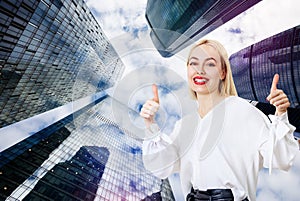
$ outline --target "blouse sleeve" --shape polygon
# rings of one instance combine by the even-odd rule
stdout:
[[[288,120],[287,112],[280,116],[268,115],[272,123],[268,126],[264,128],[262,139],[260,147],[260,153],[263,158],[263,166],[269,169],[269,174],[271,174],[272,168],[276,168],[287,171],[291,166],[296,155],[299,150],[299,146],[297,140],[294,139],[293,132],[295,131],[295,127],[290,124]]]
[[[156,136],[152,138],[144,140],[142,145],[143,155],[143,161],[145,168],[152,172],[156,176],[162,179],[167,178],[171,174],[179,171],[179,165],[180,161],[177,152],[177,148],[172,139],[172,138],[165,134],[160,132],[158,126],[154,123],[149,130],[146,130],[146,136]],[[172,134],[170,136],[174,135],[177,131],[178,123],[176,123],[175,127]]]

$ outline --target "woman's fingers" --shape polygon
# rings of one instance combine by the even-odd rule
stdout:
[[[275,107],[277,107],[287,103],[289,103],[289,102],[288,98],[283,98],[278,100],[277,100],[272,103]]]
[[[140,115],[145,118],[148,118],[153,117],[158,110],[159,108],[159,104],[153,100],[147,100],[145,104],[143,106],[141,110]]]
[[[278,89],[277,89],[273,91],[272,91],[268,97],[267,100],[269,100],[270,104],[274,105],[276,108],[276,114],[279,115],[280,115],[286,112],[288,107],[290,106],[290,104],[289,100],[287,96],[282,90]]]
[[[154,112],[148,109],[144,108],[142,108],[141,111],[141,113],[140,113],[142,117],[146,118],[150,118],[149,117],[154,115]]]
[[[153,99],[152,100],[158,103],[159,103],[159,99],[158,90],[157,86],[154,84],[152,85]]]
[[[277,74],[275,74],[273,78],[272,84],[271,86],[270,93],[267,98],[267,99],[270,103],[276,107],[276,114],[279,115],[280,115],[286,112],[288,107],[290,106],[290,103],[288,98],[286,94],[281,90],[277,88],[277,85],[279,81],[279,75]]]
[[[288,102],[283,102],[285,103],[277,104],[279,105],[275,107],[277,107],[277,111],[281,112],[279,113],[284,113],[288,110],[287,109],[290,105],[290,103]]]
[[[140,116],[144,118],[146,125],[149,129],[150,123],[151,125],[154,121],[154,117],[159,108],[159,98],[158,89],[156,85],[154,83],[152,86],[153,98],[149,100],[147,100],[145,104],[143,106],[140,112]]]
[[[276,89],[278,90],[274,91],[268,96],[270,104],[272,104],[276,106],[275,104],[276,102],[281,100],[283,99],[287,99],[287,97],[285,93],[281,90]]]
[[[147,109],[151,110],[155,112],[159,109],[159,104],[153,100],[147,100],[145,104],[142,106],[145,107]]]

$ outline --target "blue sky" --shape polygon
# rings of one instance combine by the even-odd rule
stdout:
[[[87,4],[98,21],[107,37],[108,37],[118,53],[126,67],[123,77],[112,92],[112,95],[121,94],[116,98],[126,100],[124,103],[136,110],[145,99],[151,98],[151,80],[156,83],[162,86],[168,86],[166,91],[163,87],[159,88],[160,93],[163,112],[162,116],[171,116],[170,121],[174,123],[179,117],[175,115],[182,115],[182,111],[186,109],[182,102],[177,98],[183,94],[182,89],[186,89],[184,84],[180,85],[186,80],[185,75],[185,60],[189,47],[183,50],[171,58],[162,58],[154,48],[149,37],[149,28],[145,18],[146,0],[112,0],[108,1],[102,0],[86,0]],[[300,24],[300,1],[296,0],[263,0],[263,1],[226,23],[209,34],[205,38],[217,39],[224,45],[230,55],[241,49],[268,37]],[[257,201],[271,200],[276,201],[296,201],[300,196],[300,156],[298,155],[293,168],[287,173],[279,171],[275,171],[270,177],[266,171],[261,172],[258,184],[258,192]],[[180,193],[179,183],[176,174],[172,180],[178,200],[183,199]],[[149,68],[155,68],[154,66],[162,68],[160,71],[155,71],[142,75],[138,69]],[[176,73],[176,79],[172,82],[168,82],[168,73]],[[147,81],[143,81],[143,76],[150,77]],[[176,111],[178,103],[182,110]],[[167,126],[166,130],[168,131],[173,128]],[[132,80],[133,84],[128,84],[128,80]],[[136,127],[141,127],[141,123],[137,123]],[[175,83],[182,87],[176,87]]]

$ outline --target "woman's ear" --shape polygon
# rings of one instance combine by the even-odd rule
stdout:
[[[226,78],[226,68],[223,67],[221,72],[220,75],[220,79],[223,80]]]

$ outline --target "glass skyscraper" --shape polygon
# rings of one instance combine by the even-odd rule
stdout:
[[[204,1],[196,0],[148,0],[147,3],[146,14],[146,18],[151,29],[151,38],[156,48],[163,57],[169,57],[191,44],[210,32],[259,2],[261,0],[208,0]]]
[[[107,96],[95,104],[78,112],[75,120],[73,115],[43,130],[29,138],[0,153],[1,162],[0,171],[0,199],[17,200],[109,200],[174,200],[174,198],[168,180],[161,180],[155,177],[149,172],[145,170],[142,162],[141,141],[133,137],[130,131],[121,127],[114,121],[112,105],[119,107],[120,111],[128,114],[129,109]],[[75,130],[74,122],[76,121],[77,125]]]
[[[291,107],[288,112],[290,122],[297,127],[297,132],[300,132],[300,51],[299,47],[300,41],[300,25],[292,28],[256,43],[237,52],[231,55],[230,60],[235,83],[239,96],[254,101],[258,101],[257,107],[259,108],[267,114],[274,113],[275,108],[267,103],[266,96],[269,92],[273,77],[276,72],[280,75],[278,87],[284,91],[287,95],[291,104]]]
[[[60,106],[72,101],[105,89],[112,86],[121,75],[124,69],[123,65],[115,51],[86,5],[83,1],[68,0],[64,1],[58,0],[4,0],[0,2],[0,53],[0,128]]]
[[[123,73],[124,66],[116,52],[102,31],[99,25],[83,1],[68,0],[64,1],[58,0],[5,0],[0,2],[0,141],[0,200],[122,200],[175,200],[168,180],[160,180],[145,169],[142,162],[141,139],[134,134],[130,129],[114,118],[113,112],[117,110],[119,115],[139,115],[106,94],[105,90],[113,86]],[[68,111],[68,115],[58,120],[53,119],[51,125],[44,125],[43,121],[39,122],[41,129],[37,132],[31,132],[25,129],[37,122],[26,120],[42,115],[47,116],[65,112],[64,107],[90,96],[97,99],[72,112]],[[5,139],[16,139],[14,145],[6,146]],[[17,135],[14,129],[19,129]]]

